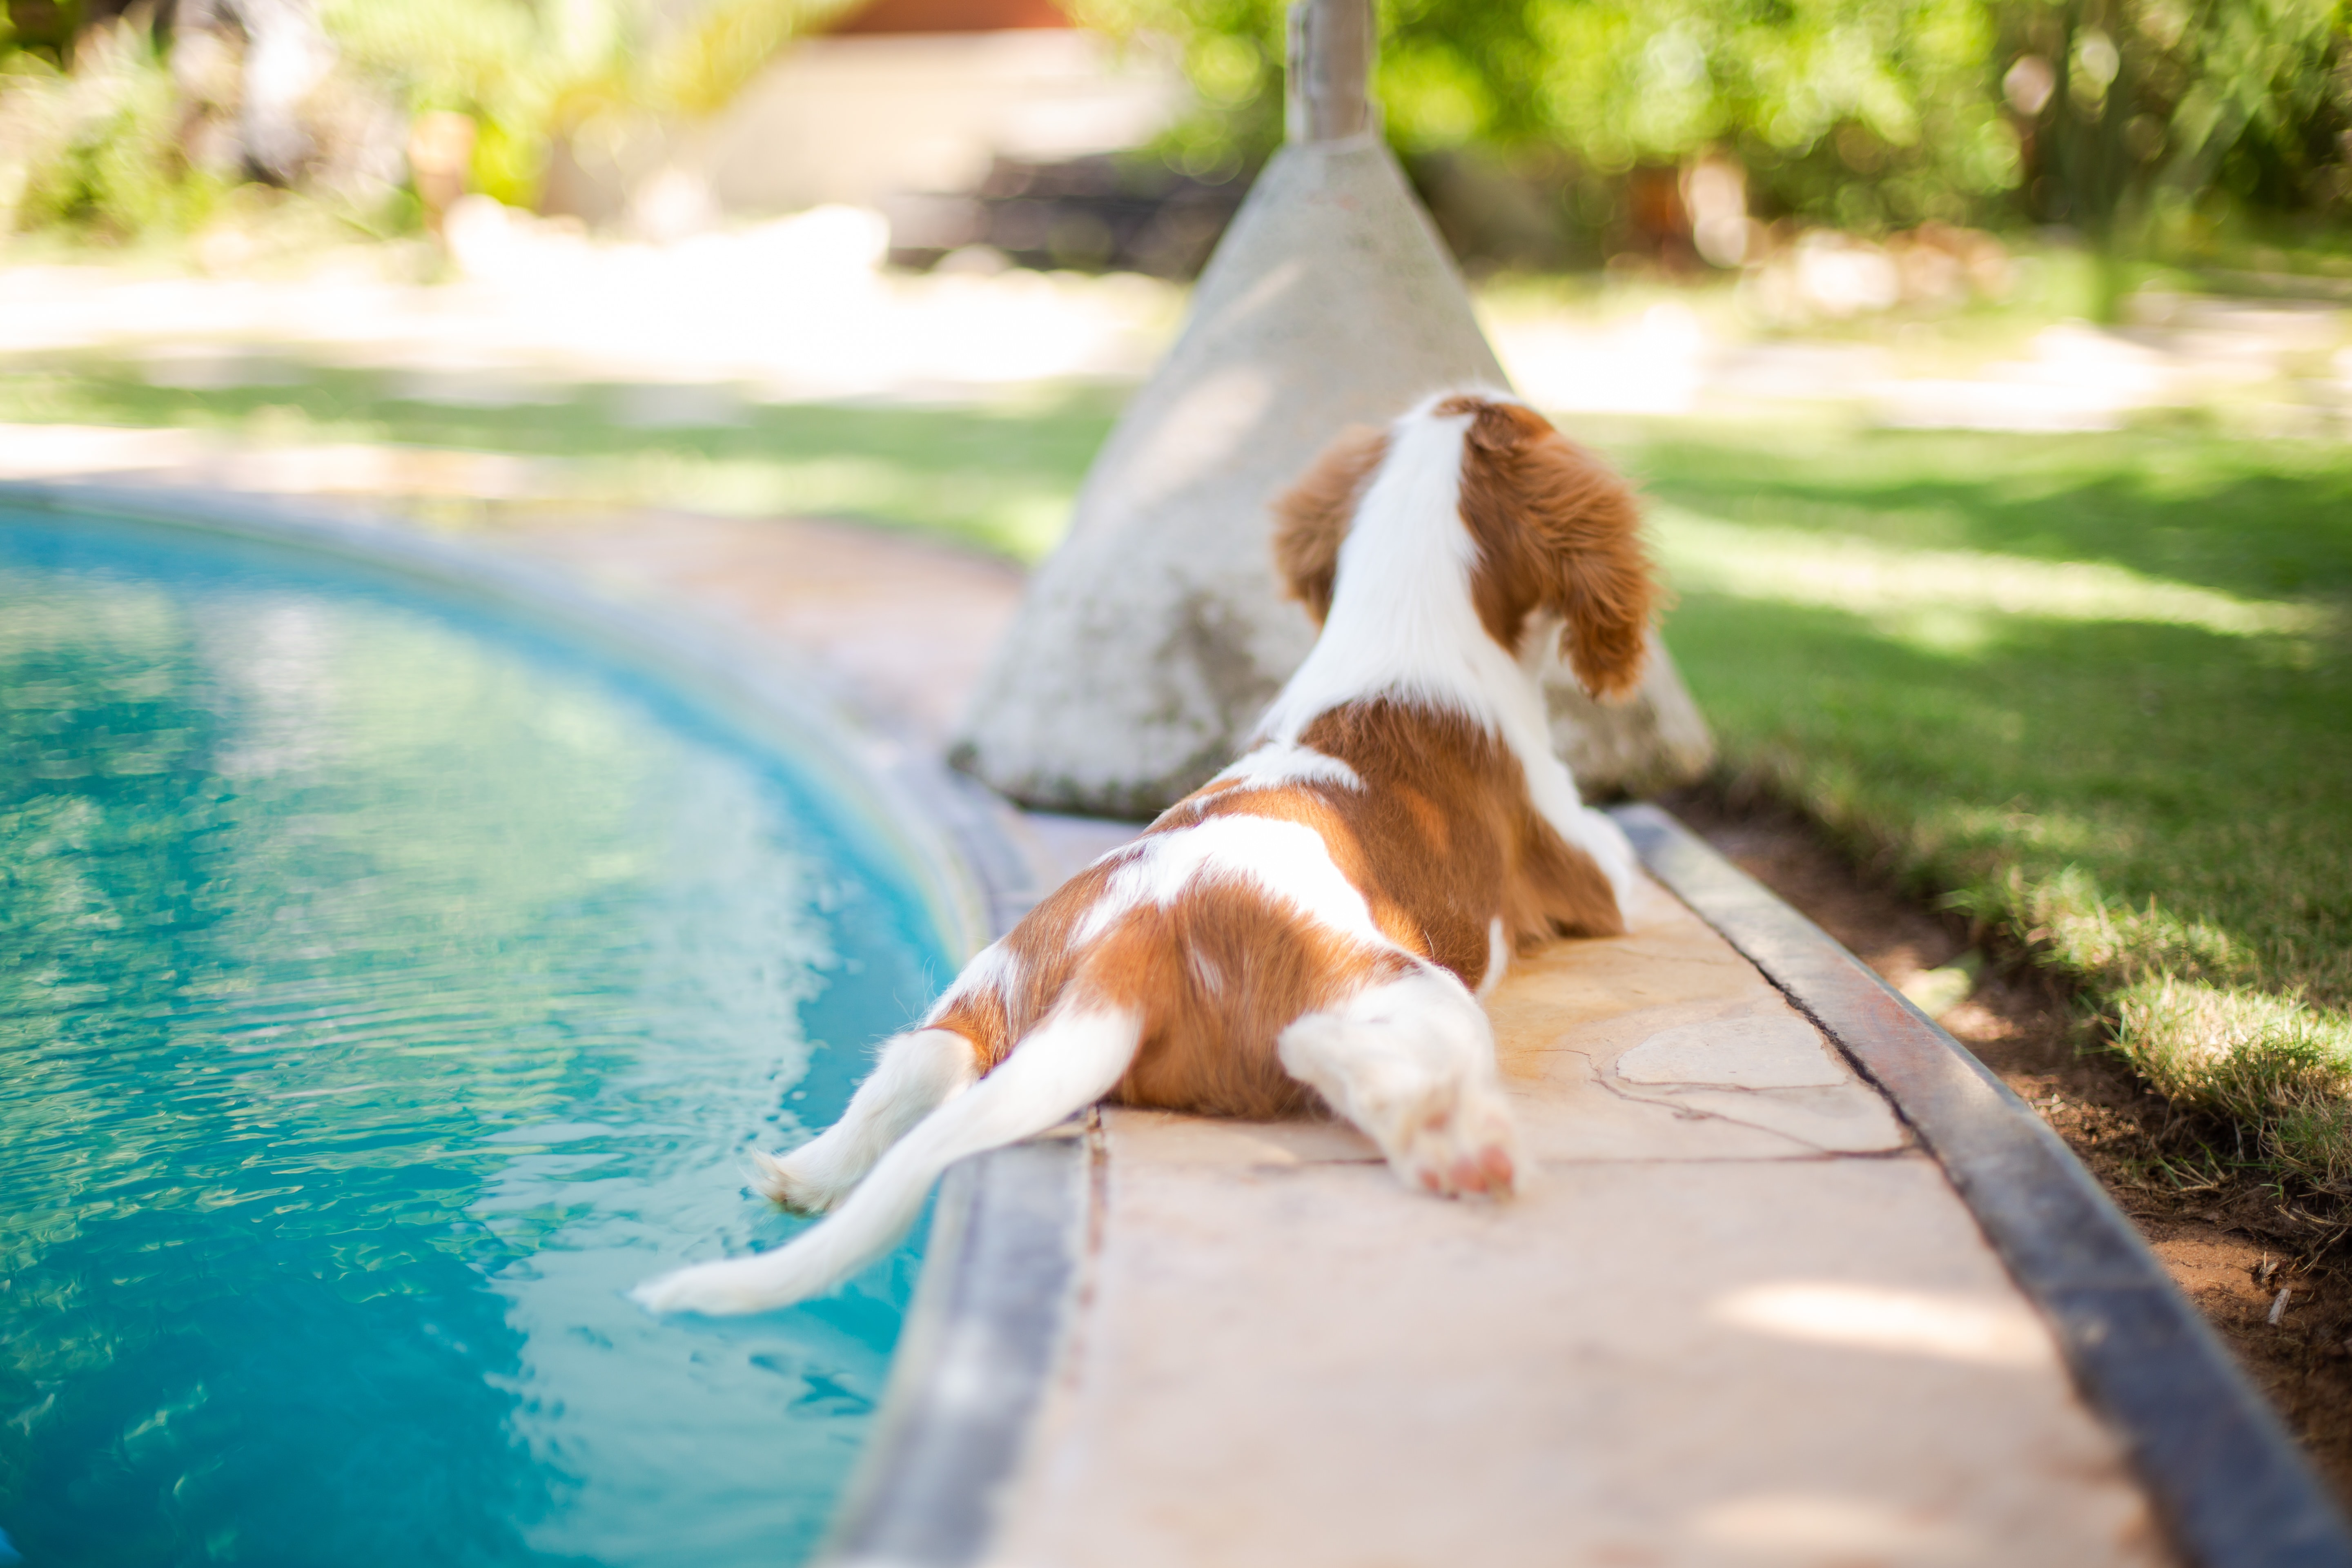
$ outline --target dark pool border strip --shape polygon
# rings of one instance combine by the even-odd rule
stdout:
[[[940,1187],[923,1271],[894,1363],[880,1425],[818,1561],[828,1568],[965,1568],[983,1556],[998,1532],[1009,1487],[1025,1455],[1032,1428],[1059,1362],[1078,1290],[1089,1201],[1087,1141],[1084,1127],[1075,1122],[1053,1134],[966,1161],[951,1170]]]
[[[2200,1568],[2352,1568],[2352,1534],[2279,1418],[2238,1373],[2227,1352],[2120,1212],[2053,1131],[1969,1052],[1833,940],[1655,806],[1633,805],[1615,811],[1650,872],[1748,957],[1880,1088],[1942,1165],[2016,1280],[2053,1325],[2079,1387],[2121,1438],[2179,1552]]]
[[[950,1169],[940,1185],[924,1265],[893,1363],[878,1426],[815,1563],[822,1568],[967,1568],[985,1555],[997,1535],[1008,1497],[1075,1317],[1092,1208],[1092,1113],[1041,1138],[965,1160]],[[1015,857],[995,934],[1009,931],[1042,890],[1035,868],[1000,834],[998,844]]]

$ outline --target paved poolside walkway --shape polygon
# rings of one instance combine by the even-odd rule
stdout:
[[[1490,1007],[1540,1179],[1512,1205],[1445,1205],[1403,1190],[1352,1131],[1328,1124],[1249,1125],[1114,1110],[1104,1118],[1108,1178],[1078,1321],[992,1561],[1024,1568],[1325,1568],[1534,1564],[2109,1564],[2170,1561],[2116,1442],[2077,1397],[2045,1323],[2018,1292],[1956,1192],[1889,1110],[1747,961],[1668,893],[1649,885],[1626,938],[1560,943],[1514,971]],[[1018,574],[994,562],[837,524],[640,518],[502,529],[502,544],[637,592],[686,600],[826,660],[871,703],[937,744],[1019,592]],[[1046,851],[1066,870],[1131,831],[1118,825],[1029,817]]]

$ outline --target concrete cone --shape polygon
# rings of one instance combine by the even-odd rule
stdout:
[[[1507,385],[1448,255],[1377,132],[1336,140],[1291,142],[1268,163],[1202,277],[1181,339],[1115,428],[1081,489],[1068,539],[1033,577],[1020,612],[978,688],[954,762],[1015,800],[1040,808],[1139,819],[1155,814],[1221,770],[1314,639],[1310,619],[1280,597],[1271,565],[1269,504],[1347,424],[1384,424],[1430,391],[1463,384]],[[1588,700],[1561,668],[1547,679],[1555,742],[1589,798],[1645,792],[1695,776],[1712,761],[1712,740],[1661,643],[1645,682],[1630,702],[1605,709]]]

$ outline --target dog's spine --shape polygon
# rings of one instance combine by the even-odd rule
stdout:
[[[916,1218],[933,1182],[955,1161],[1040,1133],[1108,1094],[1124,1074],[1140,1042],[1141,1016],[1133,1008],[1108,1007],[1071,999],[1059,1006],[989,1075],[930,1114],[887,1153],[835,1212],[784,1247],[761,1255],[687,1268],[648,1282],[632,1294],[652,1310],[738,1314],[784,1306],[828,1289],[887,1250]]]

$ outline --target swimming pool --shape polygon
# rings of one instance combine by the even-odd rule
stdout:
[[[0,1495],[1,1563],[587,1564],[792,1563],[814,1547],[866,1434],[918,1264],[912,1243],[831,1298],[746,1321],[653,1321],[621,1292],[674,1263],[775,1243],[799,1226],[746,1195],[740,1160],[836,1114],[876,1039],[910,1020],[953,964],[932,891],[840,784],[838,757],[782,752],[617,658],[356,565],[134,525],[0,510]]]

